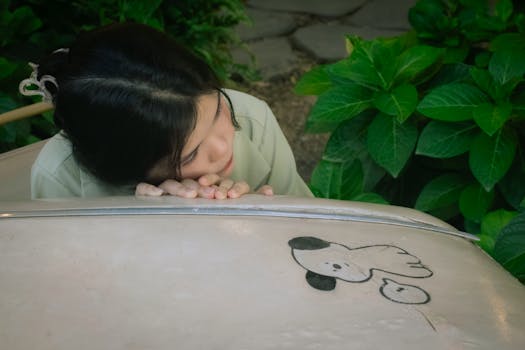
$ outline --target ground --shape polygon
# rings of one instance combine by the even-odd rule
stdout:
[[[327,134],[306,134],[304,128],[306,119],[310,110],[316,99],[316,96],[302,96],[295,94],[293,90],[297,81],[304,73],[317,64],[310,58],[301,54],[300,62],[290,75],[274,79],[270,81],[258,81],[241,84],[239,89],[262,99],[267,102],[277,118],[282,129],[289,142],[296,159],[298,171],[305,181],[308,181],[315,166],[320,159],[328,136]]]

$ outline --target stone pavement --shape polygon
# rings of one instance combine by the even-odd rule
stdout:
[[[290,74],[296,67],[301,54],[305,54],[320,63],[333,62],[346,56],[345,43],[345,34],[358,35],[366,39],[394,36],[404,32],[410,28],[407,17],[409,8],[415,4],[418,0],[247,0],[247,13],[253,22],[251,26],[244,24],[237,27],[237,32],[254,56],[257,68],[260,72],[263,79],[267,81]],[[238,49],[233,52],[234,59],[240,63],[250,63],[250,57],[244,50]]]

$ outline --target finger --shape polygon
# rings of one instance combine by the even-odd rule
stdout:
[[[220,179],[220,176],[216,174],[207,174],[202,176],[198,179],[198,183],[203,186],[210,186],[218,183]]]
[[[216,190],[216,186],[199,186],[198,190],[197,191],[199,197],[204,198],[211,199],[215,198]]]
[[[205,186],[201,185],[196,181],[192,179],[183,179],[181,182],[185,187],[196,192],[198,197],[205,198],[214,198],[215,189],[209,186]]]
[[[272,186],[268,185],[264,185],[256,192],[259,194],[260,194],[268,196],[273,196],[274,194]]]
[[[167,193],[177,196],[185,198],[195,198],[197,195],[197,191],[193,189],[188,188],[179,182],[178,181],[169,179],[165,181],[161,184],[158,187],[162,189]]]
[[[214,197],[217,199],[226,199],[228,196],[228,189],[224,187],[216,186],[214,186],[216,190],[215,191]]]
[[[135,195],[138,196],[160,196],[165,193],[164,192],[161,188],[155,186],[147,183],[141,182],[136,187]]]
[[[198,190],[201,186],[198,182],[192,179],[188,178],[189,179],[182,179],[180,183],[188,189],[198,191]]]
[[[231,198],[237,198],[249,192],[250,189],[248,184],[247,183],[243,181],[244,182],[239,182],[234,184],[232,188],[228,191],[228,197]]]
[[[230,179],[224,179],[220,181],[219,187],[225,189],[226,191],[230,190],[233,186],[234,185],[234,181]]]

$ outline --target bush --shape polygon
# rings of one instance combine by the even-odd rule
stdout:
[[[18,83],[30,75],[29,61],[36,62],[43,56],[60,47],[67,47],[81,31],[88,30],[111,23],[128,21],[146,24],[169,33],[206,60],[224,81],[231,73],[246,72],[246,67],[234,64],[230,52],[231,46],[240,42],[232,30],[240,21],[247,20],[242,0],[123,0],[119,1],[109,0],[5,0],[0,2],[0,113],[37,101],[18,95]],[[36,118],[10,123],[0,128],[0,153],[51,136],[57,131],[53,125],[51,113],[46,113],[43,118]]]
[[[295,88],[297,93],[319,96],[307,119],[307,132],[332,132],[323,156],[313,173],[310,185],[316,196],[331,198],[388,203],[416,208],[446,220],[460,229],[479,235],[481,247],[495,257],[521,279],[525,281],[525,232],[522,213],[514,219],[521,207],[525,207],[525,82],[525,17],[521,1],[500,0],[492,8],[488,1],[454,0],[420,0],[408,13],[413,30],[403,36],[366,41],[354,36],[347,37],[350,56],[336,63],[316,67],[302,77]]]

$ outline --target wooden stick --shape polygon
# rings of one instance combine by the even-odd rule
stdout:
[[[2,125],[14,121],[22,119],[43,113],[52,110],[54,107],[52,103],[48,102],[40,102],[27,106],[23,107],[1,114],[0,115],[0,125]]]

